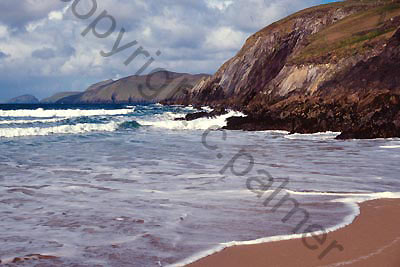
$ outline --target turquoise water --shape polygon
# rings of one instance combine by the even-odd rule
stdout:
[[[179,262],[200,252],[209,250],[222,242],[251,240],[276,235],[289,235],[302,217],[296,215],[285,223],[281,220],[291,209],[291,205],[285,205],[275,212],[270,211],[279,199],[270,202],[272,206],[263,206],[263,200],[245,187],[247,179],[260,176],[259,170],[267,171],[278,181],[289,177],[290,182],[282,193],[290,193],[310,215],[311,220],[328,228],[343,223],[346,217],[355,213],[353,203],[360,199],[367,199],[375,193],[400,191],[399,171],[400,139],[383,140],[341,141],[334,140],[335,133],[308,135],[289,135],[283,132],[252,132],[230,131],[224,132],[220,130],[229,115],[242,115],[235,113],[211,119],[202,119],[190,122],[173,120],[195,110],[189,107],[153,105],[77,106],[1,106],[0,112],[0,257],[4,261],[30,254],[43,254],[59,256],[58,260],[49,263],[60,266],[73,266],[84,263],[89,266],[164,266]],[[237,175],[249,166],[249,158],[243,157],[233,161],[233,169],[228,165],[242,149],[255,160],[249,173]],[[210,131],[204,144],[204,132],[211,127],[215,130]]]

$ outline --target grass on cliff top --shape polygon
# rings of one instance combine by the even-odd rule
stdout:
[[[296,18],[304,16],[318,16],[318,14],[326,12],[329,10],[340,8],[349,8],[356,7],[368,9],[368,8],[372,8],[378,5],[383,5],[394,0],[346,0],[348,1],[343,1],[324,4],[304,9],[278,21],[271,24],[252,35],[247,39],[245,44],[239,52],[238,55],[239,56],[247,50],[247,48],[252,47],[259,37],[265,36],[269,34],[276,29],[279,29],[279,31],[288,33],[292,31],[294,23]]]
[[[344,19],[339,21],[331,26],[308,38],[309,44],[300,53],[290,60],[293,64],[316,63],[321,63],[328,62],[334,59],[344,58],[359,53],[366,53],[374,43],[390,38],[396,29],[396,25],[386,27],[382,27],[393,18],[400,15],[400,3],[390,3],[383,6],[357,13]]]

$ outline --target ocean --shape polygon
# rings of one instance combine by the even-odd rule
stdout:
[[[52,266],[180,266],[228,246],[239,244],[293,238],[307,227],[294,231],[307,213],[309,224],[318,224],[328,232],[351,223],[359,211],[356,202],[385,197],[398,197],[400,190],[400,139],[355,140],[341,141],[333,139],[338,133],[300,134],[291,135],[281,131],[250,132],[221,130],[229,116],[244,114],[232,111],[223,116],[186,122],[173,120],[196,110],[191,107],[150,105],[0,105],[0,244],[0,258],[4,263],[29,254],[53,255],[59,258],[47,262]],[[303,211],[290,214],[295,202]],[[279,203],[286,194],[292,201]],[[277,196],[264,201],[275,192]]]

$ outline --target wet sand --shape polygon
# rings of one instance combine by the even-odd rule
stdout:
[[[309,235],[304,240],[296,239],[253,245],[234,246],[200,260],[187,266],[196,267],[239,267],[250,266],[254,267],[281,266],[351,266],[374,267],[378,266],[395,267],[400,267],[400,199],[382,199],[365,202],[360,205],[361,213],[351,225],[327,234],[325,241],[323,235],[313,237]],[[309,248],[302,242],[305,241]]]

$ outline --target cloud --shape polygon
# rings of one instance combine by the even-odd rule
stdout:
[[[218,51],[235,50],[240,47],[243,41],[247,36],[246,34],[240,31],[236,31],[232,28],[225,26],[223,26],[212,30],[207,37],[205,44],[207,48],[216,50]]]
[[[9,36],[8,27],[4,26],[6,25],[1,25],[0,23],[0,39],[3,39],[8,37]]]
[[[64,45],[66,46],[61,47],[57,50],[51,49],[53,48],[43,48],[35,50],[32,53],[32,57],[45,60],[57,57],[64,57],[68,58],[76,54],[76,49],[69,45]]]
[[[0,60],[4,59],[8,57],[10,56],[4,53],[5,52],[0,51]]]
[[[225,10],[234,3],[234,1],[226,0],[206,0],[206,3],[208,7],[217,9],[221,11],[223,11]]]
[[[28,23],[42,18],[48,16],[49,12],[50,12],[59,8],[64,5],[60,1],[48,0],[17,0],[19,1],[11,0],[0,0],[0,22],[1,22],[13,28],[21,28],[28,24]]]
[[[47,59],[54,58],[56,55],[55,50],[54,50],[50,48],[45,48],[37,50],[36,50],[32,52],[32,57],[38,58],[41,59]]]
[[[74,55],[75,55],[76,51],[76,49],[69,45],[66,45],[62,47],[59,51],[60,54],[65,57],[70,57]]]
[[[33,90],[38,97],[44,97],[59,90],[75,90],[84,89],[92,82],[115,77],[116,75],[125,76],[133,74],[141,68],[149,59],[144,53],[139,54],[127,67],[124,63],[139,47],[146,51],[156,60],[147,71],[160,67],[179,72],[206,73],[212,74],[227,60],[239,50],[249,35],[277,20],[295,11],[314,5],[323,0],[200,0],[196,1],[174,0],[165,1],[159,0],[150,1],[144,0],[97,0],[98,8],[93,16],[85,20],[76,18],[71,9],[71,2],[67,3],[57,0],[0,0],[0,99],[9,98],[7,88],[23,91]],[[90,32],[84,37],[80,34],[105,10],[117,23],[115,32],[107,38],[98,38]],[[136,40],[137,44],[106,59],[100,55],[100,51],[111,51],[122,27],[126,30],[120,46]],[[91,0],[82,0],[76,9],[82,14],[91,8]],[[97,24],[97,32],[105,32],[110,25],[107,21]],[[26,77],[26,82],[21,81],[20,76]],[[161,51],[161,55],[157,56],[156,51]]]

